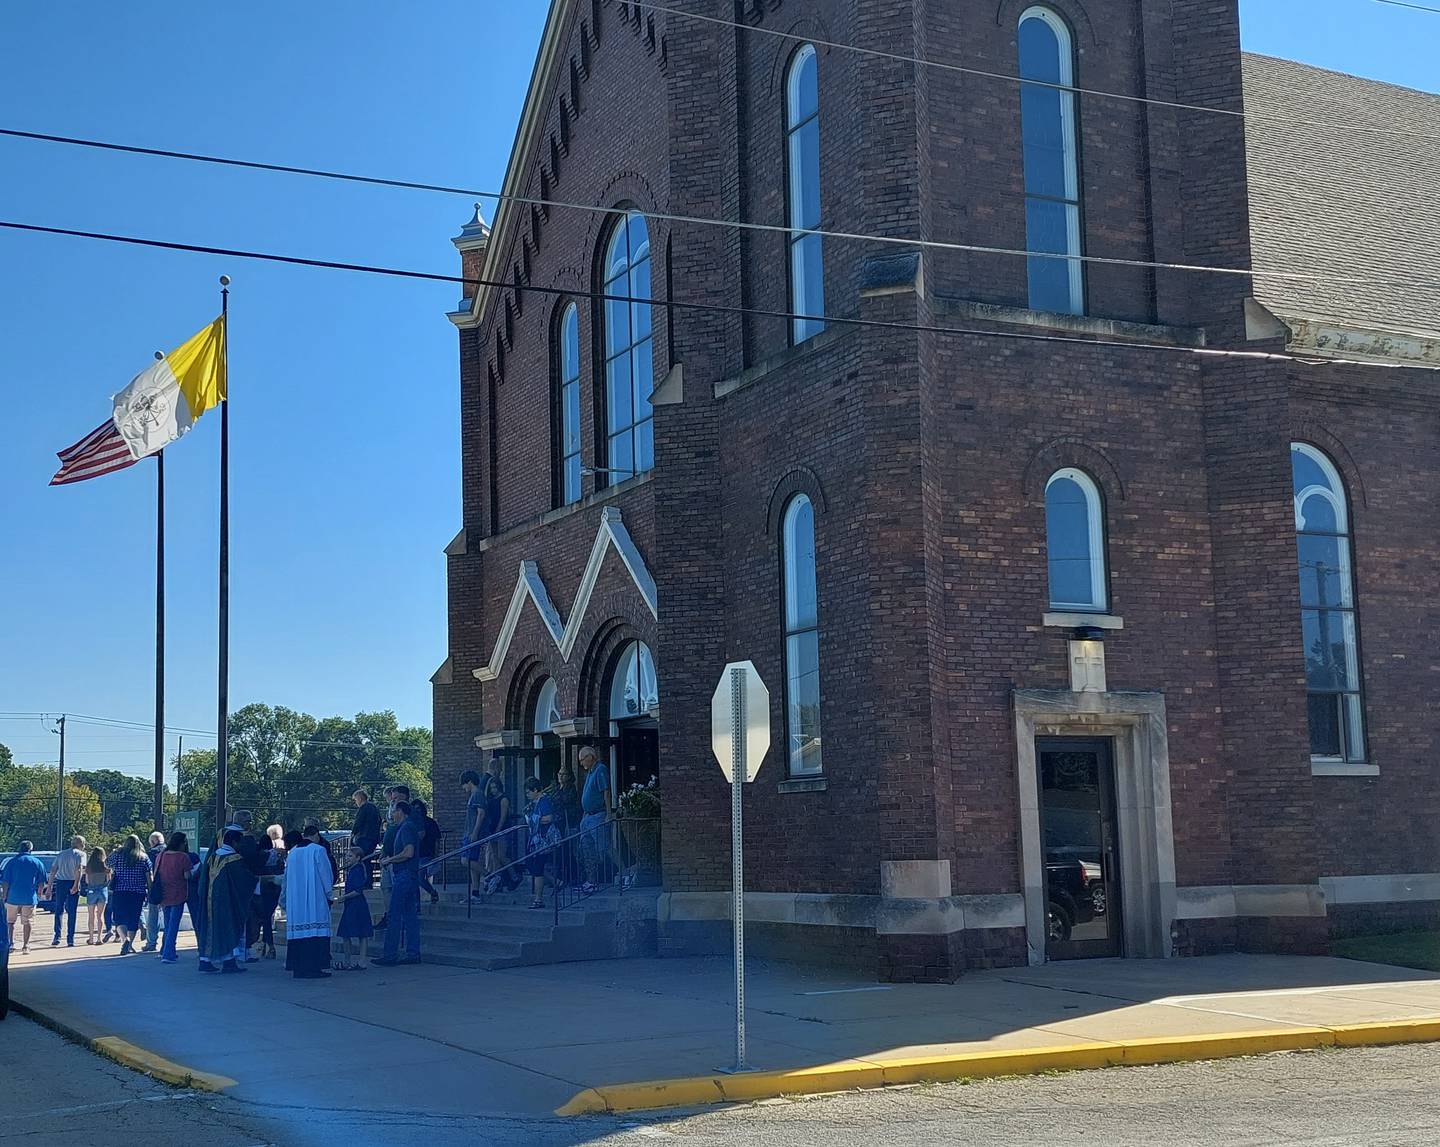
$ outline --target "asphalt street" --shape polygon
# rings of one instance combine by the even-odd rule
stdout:
[[[66,1147],[95,1142],[136,1141],[216,1147],[354,1147],[501,1143],[518,1147],[568,1147],[589,1143],[615,1147],[670,1141],[681,1147],[740,1142],[759,1147],[867,1147],[871,1145],[965,1143],[1073,1147],[1076,1143],[1181,1147],[1248,1147],[1261,1144],[1433,1145],[1440,1137],[1440,1045],[1270,1055],[1258,1058],[893,1089],[636,1118],[568,1119],[425,1116],[425,1096],[414,1096],[415,1115],[289,1106],[282,1109],[164,1087],[102,1058],[14,1015],[0,1027],[5,1072],[0,1079],[0,1143]],[[385,1091],[384,1069],[357,1060],[353,1070],[373,1073],[377,1094]]]

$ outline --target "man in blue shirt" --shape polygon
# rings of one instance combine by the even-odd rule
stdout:
[[[419,926],[419,859],[420,829],[409,802],[397,801],[390,814],[396,828],[392,853],[381,858],[379,864],[390,871],[390,887],[383,957],[373,962],[378,965],[418,964],[421,960]],[[402,936],[405,942],[406,957],[398,958]]]
[[[21,954],[28,954],[34,908],[39,902],[39,891],[45,885],[47,872],[44,863],[32,855],[33,843],[26,840],[19,843],[17,855],[10,858],[0,870],[0,890],[3,894],[6,906],[9,946],[14,949],[14,928],[17,917],[22,923],[22,939]]]

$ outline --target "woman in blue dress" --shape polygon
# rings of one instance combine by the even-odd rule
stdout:
[[[366,968],[368,941],[374,931],[364,892],[371,887],[370,868],[359,848],[347,849],[344,893],[341,899],[343,908],[336,934],[344,943],[344,962],[335,964],[336,970],[362,971]],[[358,962],[353,943],[358,944]]]

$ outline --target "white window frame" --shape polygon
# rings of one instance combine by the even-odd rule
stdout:
[[[824,775],[823,746],[819,765],[805,769],[799,761],[800,754],[791,723],[793,709],[790,693],[791,660],[789,648],[792,638],[811,633],[815,635],[816,659],[815,663],[817,708],[823,708],[823,680],[820,663],[820,592],[818,572],[818,557],[813,571],[815,586],[815,616],[813,622],[792,624],[790,602],[793,586],[797,580],[798,552],[794,536],[796,519],[801,506],[810,507],[812,528],[818,544],[818,525],[812,500],[803,493],[792,497],[786,507],[781,526],[782,621],[783,639],[782,649],[784,704],[784,722],[786,773],[788,779],[812,778]],[[823,744],[821,713],[817,711],[815,742]]]
[[[791,319],[791,342],[798,345],[821,333],[826,326],[822,317],[824,309],[823,239],[813,230],[797,226],[797,206],[804,203],[808,180],[815,181],[818,202],[821,177],[819,166],[813,171],[804,170],[800,164],[799,133],[814,120],[818,136],[820,115],[818,54],[813,44],[806,43],[795,52],[790,62],[786,85],[786,200],[787,224],[791,229],[787,239],[787,255],[791,311],[799,317]],[[821,249],[821,277],[818,286],[818,312],[804,298],[801,275],[797,271],[797,259],[803,268],[801,244],[814,241]],[[814,59],[817,91],[815,109],[801,116],[799,82],[805,64]],[[819,227],[821,222],[818,218],[814,226]]]
[[[537,694],[532,724],[534,748],[543,748],[543,738],[545,734],[553,732],[554,719],[559,718],[558,701],[558,685],[553,677],[545,680]]]
[[[570,459],[582,456],[581,427],[578,423],[579,394],[581,382],[581,369],[579,337],[579,309],[575,302],[569,301],[562,309],[556,330],[558,338],[556,397],[559,435],[557,445],[558,464],[556,476],[558,503],[561,507],[573,504],[582,499],[584,482],[583,467],[573,498],[567,488],[568,472]],[[567,391],[572,388],[576,391],[577,425],[573,428],[576,447],[573,453],[566,453],[567,429]],[[569,362],[570,349],[565,331],[573,318],[575,326],[575,362]]]
[[[1046,548],[1047,593],[1051,610],[1058,611],[1105,613],[1109,608],[1104,511],[1104,502],[1097,483],[1089,474],[1079,468],[1068,467],[1055,471],[1047,481],[1045,490],[1047,518],[1048,514],[1048,497],[1051,486],[1062,479],[1076,482],[1085,496],[1087,515],[1087,528],[1090,551],[1090,584],[1092,601],[1087,603],[1057,601],[1049,591],[1049,561],[1050,539],[1047,521]]]
[[[1309,485],[1294,495],[1294,517],[1298,550],[1300,536],[1336,537],[1341,540],[1342,566],[1338,573],[1344,579],[1349,605],[1328,607],[1306,606],[1302,598],[1298,599],[1302,617],[1306,611],[1336,613],[1342,618],[1347,673],[1351,674],[1356,688],[1327,695],[1353,699],[1353,710],[1341,722],[1342,755],[1311,754],[1312,770],[1318,775],[1377,775],[1379,770],[1367,761],[1370,756],[1362,659],[1360,655],[1360,633],[1358,594],[1354,573],[1354,539],[1347,488],[1334,462],[1326,452],[1308,442],[1291,442],[1291,455],[1302,454],[1322,471],[1329,485]],[[1332,506],[1337,527],[1334,532],[1305,529],[1302,508],[1309,499],[1319,495]],[[1354,734],[1363,751],[1353,758],[1345,749]],[[1308,736],[1308,707],[1311,690],[1306,682]]]
[[[634,639],[627,642],[615,663],[606,697],[607,713],[613,735],[617,735],[619,723],[646,717],[652,714],[659,703],[658,690],[658,672],[652,651],[645,641]],[[615,701],[617,684],[621,687],[620,697],[625,697],[631,682],[634,686],[637,708],[636,712],[618,711]],[[645,697],[647,675],[654,688],[654,697]]]
[[[610,428],[609,365],[622,355],[630,355],[633,373],[634,357],[642,346],[648,346],[652,399],[654,390],[654,325],[652,312],[649,332],[643,340],[635,340],[633,313],[636,302],[627,304],[629,334],[625,346],[617,346],[614,332],[606,314],[607,300],[602,299],[600,305],[603,345],[600,386],[605,399],[604,441],[606,445],[605,486],[653,470],[653,404],[647,417],[637,418],[632,378],[630,422],[616,431]],[[635,300],[629,285],[634,269],[641,261],[650,265],[650,293],[646,301],[653,309],[655,268],[653,240],[645,214],[633,208],[623,208],[614,224],[604,250],[602,272],[603,295],[628,296]],[[636,460],[636,442],[641,427],[647,423],[652,425],[652,465],[645,468],[617,466],[612,449],[615,439],[628,432],[631,440],[631,464]],[[643,260],[634,260],[629,245],[630,221],[639,217],[646,231],[646,253]],[[616,275],[611,273],[616,245],[619,241],[626,243],[626,259],[624,269]]]
[[[1078,166],[1078,121],[1076,95],[1073,91],[1062,91],[1061,96],[1061,122],[1064,144],[1067,217],[1067,255],[1078,256],[1082,255],[1082,227],[1083,205]],[[1029,19],[1043,20],[1055,33],[1060,54],[1060,83],[1069,89],[1075,86],[1075,56],[1074,37],[1068,24],[1061,15],[1049,7],[1037,5],[1022,11],[1016,26],[1018,31]],[[1079,257],[1067,259],[1070,289],[1070,314],[1083,315],[1086,309],[1084,263]],[[1027,192],[1024,197],[1027,203],[1033,197]],[[1023,119],[1021,130],[1023,163]]]

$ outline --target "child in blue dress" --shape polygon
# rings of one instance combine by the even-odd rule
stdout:
[[[347,850],[344,893],[340,900],[343,908],[336,935],[344,941],[345,962],[336,964],[337,970],[363,971],[367,965],[368,941],[374,931],[365,892],[371,885],[370,869],[359,849],[352,847]],[[358,942],[358,963],[354,953],[353,942]]]

